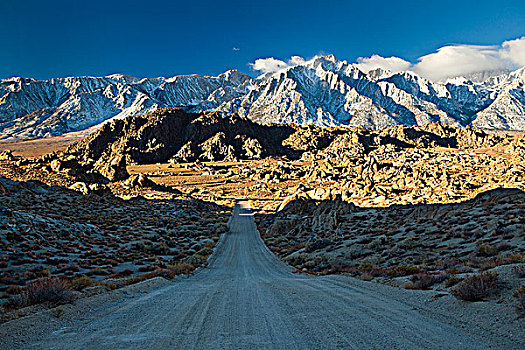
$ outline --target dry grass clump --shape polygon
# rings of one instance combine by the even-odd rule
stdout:
[[[483,273],[466,278],[453,289],[451,290],[451,294],[457,298],[462,300],[471,301],[477,301],[481,300],[487,296],[496,288],[497,288],[500,282],[499,279],[499,274],[496,272],[483,272]]]
[[[38,304],[46,304],[50,306],[55,306],[70,303],[74,301],[76,297],[73,291],[65,280],[58,278],[44,278],[42,279],[36,280],[28,284],[26,288],[24,289],[17,295],[12,296],[9,301],[9,306],[13,308],[20,308]]]

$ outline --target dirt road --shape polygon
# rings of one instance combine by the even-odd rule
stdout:
[[[236,205],[231,223],[231,232],[224,236],[211,259],[209,267],[189,278],[132,298],[128,298],[109,307],[103,307],[58,329],[51,330],[43,337],[24,344],[24,348],[85,349],[167,349],[349,349],[488,349],[513,347],[511,339],[497,339],[486,330],[474,327],[457,317],[426,307],[436,292],[406,291],[340,276],[319,277],[292,273],[292,269],[269,252],[258,234],[248,204],[241,201]]]

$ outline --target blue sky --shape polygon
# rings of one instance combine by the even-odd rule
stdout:
[[[69,1],[1,0],[0,5],[0,19],[2,26],[0,41],[0,77],[22,76],[42,79],[75,75],[102,75],[121,73],[142,77],[168,76],[191,73],[215,75],[229,69],[237,69],[245,73],[256,74],[248,64],[262,57],[274,57],[285,60],[294,55],[305,57],[333,53],[338,57],[350,61],[375,54],[400,57],[411,62],[446,45],[455,44],[498,45],[505,41],[525,36],[525,1],[453,1],[443,0],[438,2],[408,1],[351,1],[335,0],[313,1],[309,0],[223,1],[174,1],[144,0],[113,1],[107,0]]]

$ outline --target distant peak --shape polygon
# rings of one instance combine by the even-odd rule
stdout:
[[[116,80],[124,80],[128,81],[133,80],[137,80],[139,79],[133,76],[117,73],[113,73],[115,74],[106,75],[105,78],[108,78]]]
[[[219,75],[219,77],[223,77],[227,78],[234,77],[248,77],[246,74],[242,73],[237,70],[233,69],[234,70],[228,70],[223,73]]]
[[[330,54],[322,57],[325,59],[333,62],[338,62],[338,60],[335,56],[334,54]]]

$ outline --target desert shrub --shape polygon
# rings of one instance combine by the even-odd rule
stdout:
[[[43,278],[29,283],[25,289],[19,294],[11,297],[9,301],[10,307],[19,308],[37,304],[48,304],[50,307],[73,302],[75,299],[75,295],[66,281],[58,278]]]
[[[286,260],[290,265],[296,266],[301,265],[310,259],[310,256],[307,254],[302,253],[304,254],[298,254],[291,256],[286,257],[285,261]]]
[[[172,279],[176,276],[175,275],[174,271],[166,268],[158,268],[153,271],[153,276],[156,277],[162,277],[168,279]]]
[[[400,265],[391,270],[389,274],[393,277],[398,277],[411,275],[419,272],[420,270],[421,269],[417,266],[413,265]]]
[[[521,284],[523,285],[520,285],[520,288],[516,290],[513,294],[513,296],[517,298],[521,295],[525,295],[525,284]]]
[[[227,224],[223,223],[218,223],[214,225],[214,229],[217,234],[220,234],[225,233],[229,231],[229,228]]]
[[[148,253],[159,255],[166,255],[170,254],[170,249],[166,242],[162,242],[160,243],[154,243],[154,244],[150,246],[146,246],[144,250],[147,254]]]
[[[518,278],[525,278],[525,265],[521,265],[519,266],[515,266],[513,269],[514,272]]]
[[[364,262],[359,265],[359,269],[363,271],[369,271],[373,269],[374,267],[374,265],[372,263]]]
[[[50,275],[50,270],[48,269],[44,269],[40,271],[37,274],[41,277],[49,277]]]
[[[184,274],[189,274],[193,272],[194,268],[194,266],[190,264],[184,263],[175,263],[177,264],[170,265],[169,264],[168,269],[174,272],[176,276],[177,275]]]
[[[138,268],[138,272],[150,272],[155,270],[156,268],[156,266],[152,265],[144,265],[146,266],[141,266]]]
[[[506,251],[512,248],[513,247],[509,244],[504,242],[499,244],[495,247],[495,250],[499,253],[505,251]]]
[[[317,250],[322,249],[334,243],[330,240],[325,238],[322,239],[309,242],[305,245],[305,252],[312,252]]]
[[[412,289],[428,289],[433,285],[442,281],[447,278],[447,275],[439,274],[441,275],[434,275],[424,272],[420,273],[417,273],[411,276],[410,280],[412,283]]]
[[[525,254],[517,253],[513,254],[506,255],[510,263],[521,263],[525,262]]]
[[[93,267],[95,268],[91,268],[86,274],[89,276],[94,275],[101,276],[105,276],[109,275],[113,273],[113,269],[111,268]]]
[[[520,316],[525,316],[525,284],[522,284],[519,289],[514,292],[513,295],[518,301],[518,305],[517,310]]]
[[[451,276],[445,281],[445,285],[448,289],[449,288],[457,284],[463,280],[463,279],[460,278],[456,276]]]
[[[422,272],[424,273],[418,273],[411,276],[410,280],[413,284],[413,288],[416,289],[428,289],[434,284],[434,280],[432,275]]]
[[[391,271],[391,270],[384,268],[376,267],[378,268],[373,268],[367,272],[373,276],[376,277],[381,277],[379,276],[385,277],[390,275]]]
[[[477,248],[477,255],[480,256],[486,257],[493,256],[497,253],[496,249],[492,246],[485,244],[480,244]]]
[[[466,278],[454,288],[451,292],[456,298],[468,301],[477,301],[481,300],[490,294],[494,289],[498,287],[499,283],[499,277],[498,273],[494,272],[483,272],[480,274],[476,275]]]
[[[195,255],[189,256],[185,258],[184,258],[183,262],[194,266],[198,266],[206,262],[207,259],[200,255],[196,254]]]
[[[368,273],[361,274],[359,278],[364,281],[372,281],[374,277],[374,276]]]
[[[207,256],[212,254],[213,252],[213,248],[207,245],[203,247],[198,251],[199,256],[200,255]]]
[[[79,291],[81,291],[87,287],[89,287],[93,285],[93,283],[90,278],[87,275],[83,274],[82,275],[74,277],[67,282],[69,287],[74,290]]]
[[[125,269],[125,270],[119,272],[114,275],[115,278],[123,277],[127,277],[133,275],[133,271],[129,269]]]
[[[20,294],[23,290],[23,288],[17,285],[9,285],[5,291],[5,294],[8,295],[13,295]]]

